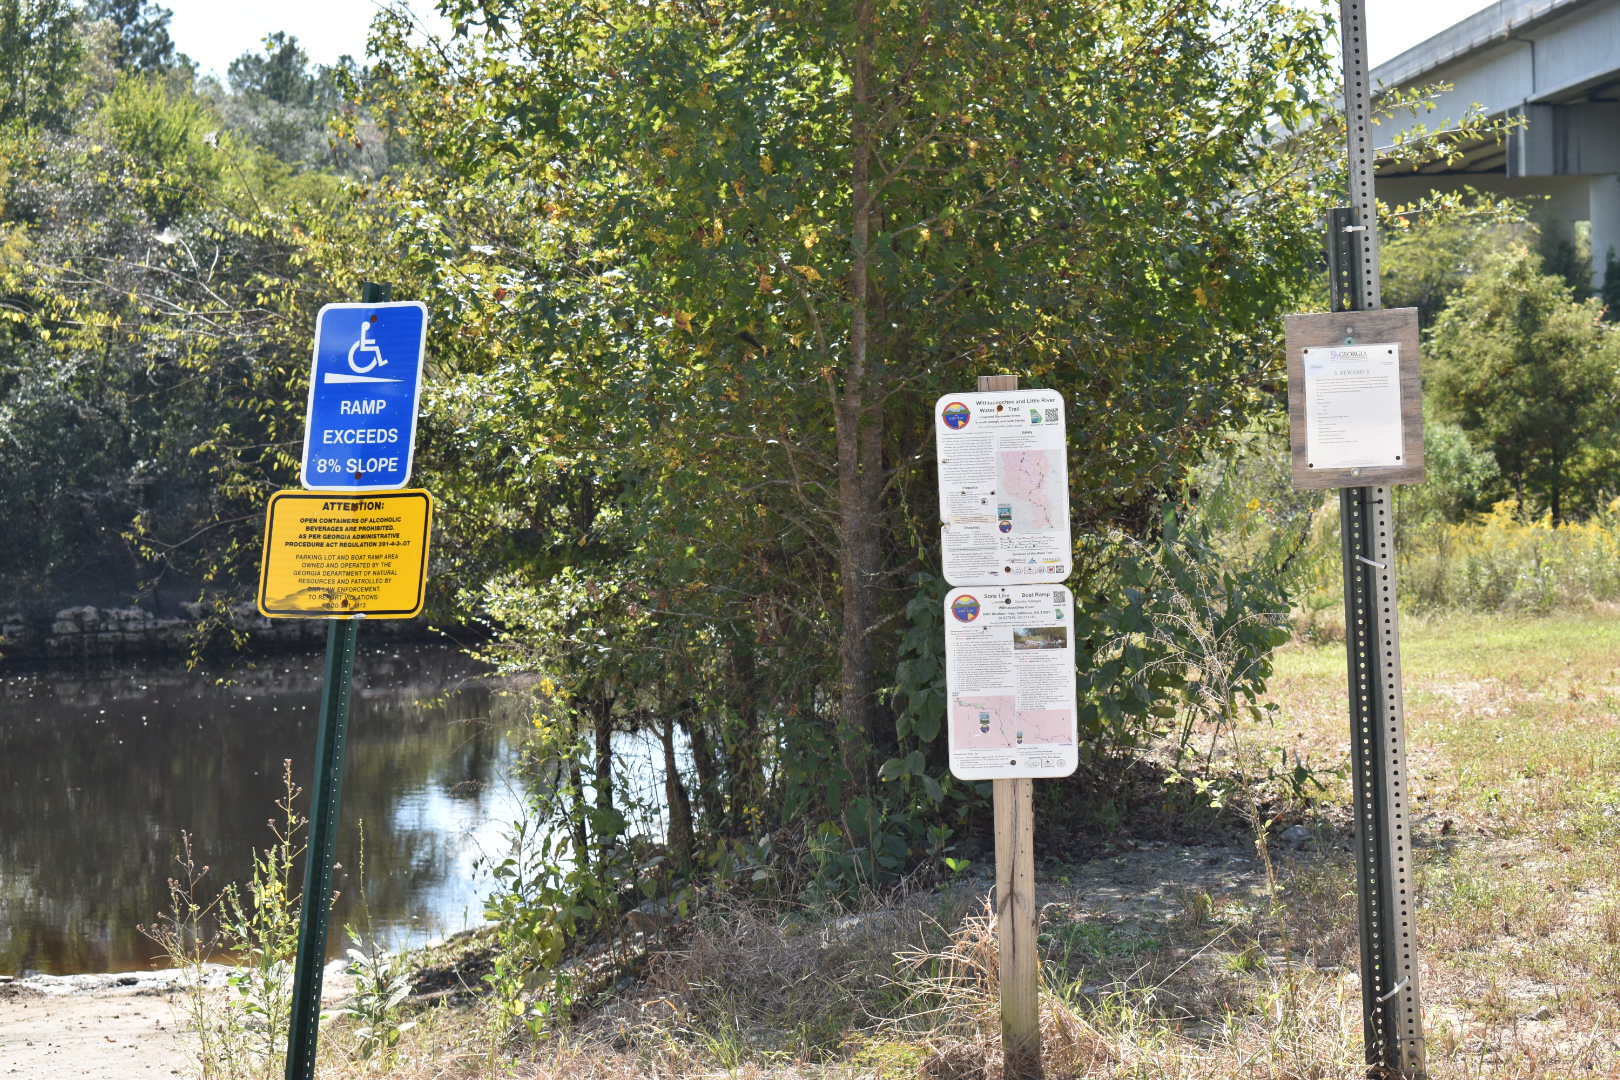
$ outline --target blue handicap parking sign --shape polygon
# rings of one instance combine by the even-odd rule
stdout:
[[[309,490],[388,490],[406,487],[411,474],[427,320],[425,304],[413,301],[384,303],[344,303],[327,305],[318,313],[302,465],[302,484]]]

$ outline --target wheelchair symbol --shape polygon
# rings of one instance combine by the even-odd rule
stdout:
[[[352,345],[348,353],[348,365],[355,374],[364,374],[387,364],[387,360],[383,357],[380,349],[370,338],[371,321],[361,322],[359,339]],[[357,353],[371,355],[371,361],[363,365],[357,362]]]

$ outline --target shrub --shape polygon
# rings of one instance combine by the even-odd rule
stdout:
[[[1101,757],[1138,754],[1168,736],[1174,737],[1178,762],[1196,728],[1218,733],[1241,713],[1259,714],[1274,648],[1287,638],[1287,593],[1282,574],[1264,560],[1248,567],[1235,567],[1219,552],[1208,533],[1166,514],[1156,544],[1114,536],[1115,555],[1095,590],[1094,602],[1081,604],[1077,620],[1081,740]]]

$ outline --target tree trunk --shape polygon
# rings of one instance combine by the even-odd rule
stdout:
[[[738,688],[736,724],[725,744],[726,765],[731,795],[725,829],[732,835],[740,835],[764,825],[765,785],[761,753],[759,713],[761,693],[753,627],[743,626],[738,629],[732,642],[731,657],[733,672]]]
[[[1552,523],[1555,528],[1563,523],[1562,505],[1562,495],[1564,484],[1564,461],[1560,456],[1554,459],[1552,474],[1552,482],[1550,496],[1550,508]]]
[[[875,724],[876,670],[869,637],[876,613],[875,593],[881,558],[878,525],[878,494],[881,489],[881,403],[877,398],[871,356],[871,229],[875,211],[870,183],[873,152],[871,47],[874,19],[872,0],[860,0],[857,9],[857,38],[854,49],[852,138],[851,319],[848,360],[836,411],[839,519],[838,530],[842,618],[840,637],[840,714],[836,733],[847,787],[841,801],[845,809],[871,794],[871,740]],[[864,844],[867,838],[854,836],[845,816],[851,844]]]
[[[662,719],[661,730],[665,776],[665,791],[668,810],[668,845],[672,862],[677,872],[684,872],[690,868],[694,842],[690,803],[679,774],[675,752],[673,720],[667,715]]]
[[[682,725],[688,735],[692,751],[698,799],[703,815],[703,822],[707,830],[718,831],[723,815],[722,784],[716,759],[708,731],[694,706],[682,710]]]
[[[603,695],[594,698],[592,705],[595,759],[595,781],[594,788],[596,809],[604,813],[612,810],[614,805],[614,786],[612,745],[613,723],[612,718],[613,698]]]
[[[569,780],[572,786],[572,791],[569,826],[575,855],[582,869],[588,869],[592,862],[586,825],[586,813],[582,772],[577,756],[570,755],[568,766]]]

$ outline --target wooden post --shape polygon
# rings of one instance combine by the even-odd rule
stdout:
[[[1042,1075],[1038,996],[1037,921],[1034,899],[1033,824],[1033,778],[993,780],[993,792],[996,857],[996,910],[1005,1080],[1028,1080]]]
[[[1027,778],[993,780],[994,838],[996,853],[995,909],[999,955],[999,977],[1005,1080],[1036,1080],[1042,1076],[1038,991],[1037,917],[1035,903],[1033,850],[1034,844],[1033,779]],[[1017,375],[978,376],[977,389],[982,392],[1018,389]]]

